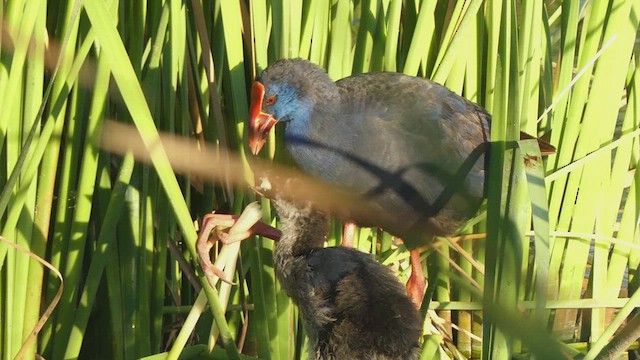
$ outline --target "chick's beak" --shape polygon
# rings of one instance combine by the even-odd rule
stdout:
[[[249,147],[254,155],[258,154],[266,142],[267,137],[270,130],[278,121],[272,115],[262,111],[262,103],[264,98],[265,90],[264,85],[259,82],[254,82],[251,92],[251,107],[249,123]]]

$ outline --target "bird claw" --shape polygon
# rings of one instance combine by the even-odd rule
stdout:
[[[220,234],[225,232],[219,228],[222,227],[229,228],[234,224],[238,216],[212,213],[204,216],[200,233],[196,246],[202,268],[208,280],[212,287],[214,286],[213,276],[217,277],[224,282],[232,285],[236,285],[233,281],[227,277],[225,273],[211,262],[210,251],[216,240],[210,240],[209,237],[213,232],[215,235],[215,239],[219,240],[224,244],[227,242],[220,240]]]
[[[230,285],[235,285],[237,284],[230,279],[228,279],[225,273],[210,262],[210,260],[202,259],[201,257],[201,261],[203,261],[202,266],[204,272],[210,285],[215,288],[214,276],[219,278],[222,281]],[[204,264],[206,260],[209,264]]]
[[[239,232],[232,234],[225,230],[216,229],[216,235],[219,241],[226,245],[228,245],[236,242],[245,240],[253,235],[253,231],[247,231]]]
[[[204,216],[198,240],[196,246],[200,262],[203,270],[209,282],[213,288],[214,282],[214,276],[231,285],[236,285],[223,271],[215,266],[211,261],[210,251],[216,241],[219,241],[225,245],[227,245],[244,240],[254,235],[263,236],[277,241],[281,236],[280,231],[262,222],[258,222],[253,225],[250,230],[231,233],[228,231],[237,221],[240,215],[220,214],[212,213]],[[213,235],[210,240],[211,233]]]

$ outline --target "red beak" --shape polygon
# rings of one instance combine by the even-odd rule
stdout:
[[[259,82],[254,82],[251,92],[251,105],[249,125],[249,147],[254,155],[258,154],[266,142],[267,137],[270,130],[278,121],[272,115],[262,111],[262,107],[265,91],[264,85]]]

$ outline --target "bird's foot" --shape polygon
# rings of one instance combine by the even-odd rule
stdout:
[[[241,230],[229,231],[238,221],[240,215],[220,214],[212,213],[204,216],[201,229],[198,240],[196,245],[200,262],[203,270],[209,281],[213,286],[212,278],[215,276],[228,284],[235,285],[222,270],[218,268],[211,262],[210,251],[217,240],[226,245],[241,241],[256,235],[266,237],[275,240],[279,240],[281,236],[280,231],[260,221],[256,223],[247,230]],[[211,233],[213,235],[210,239]]]
[[[222,227],[229,228],[236,222],[238,217],[237,215],[220,214],[211,213],[204,216],[199,236],[196,247],[198,252],[199,258],[202,268],[210,283],[212,283],[211,278],[215,276],[227,283],[233,285],[233,282],[227,278],[223,271],[214,266],[210,257],[210,251],[216,241],[220,241],[224,243],[220,235],[224,233],[220,228]],[[212,232],[215,236],[214,240],[209,238]]]
[[[408,295],[414,304],[419,309],[421,307],[425,293],[427,282],[423,273],[419,249],[410,250],[411,274],[406,285]]]

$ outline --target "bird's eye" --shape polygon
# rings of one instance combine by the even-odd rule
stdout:
[[[272,96],[268,97],[265,101],[265,105],[273,105],[276,101],[276,96]]]

